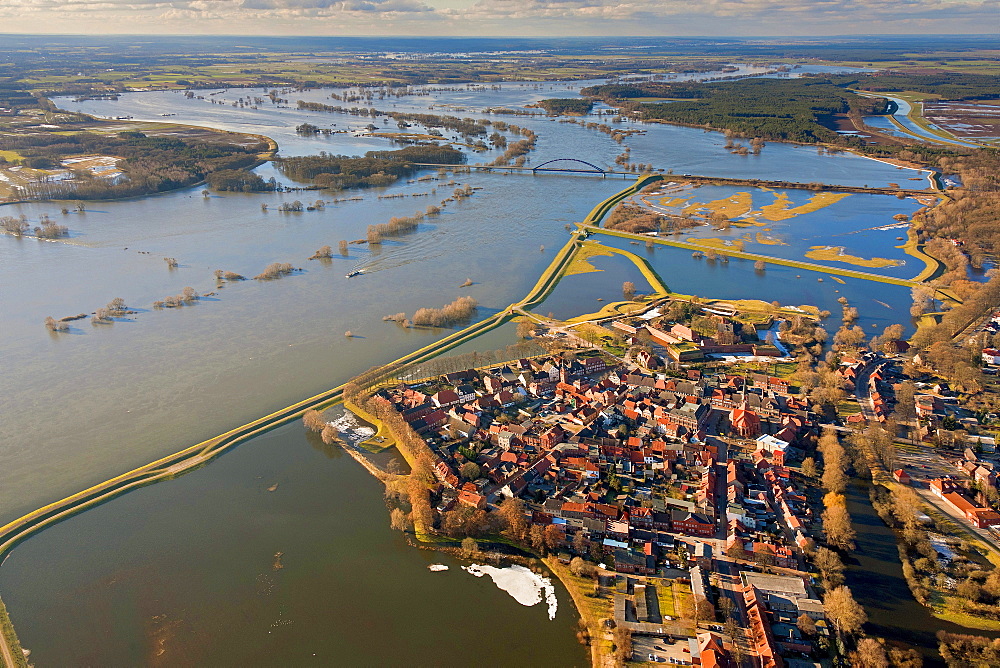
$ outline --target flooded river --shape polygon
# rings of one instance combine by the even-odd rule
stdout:
[[[483,317],[523,297],[567,238],[566,225],[582,219],[594,204],[628,184],[620,177],[463,174],[439,176],[434,179],[361,192],[362,200],[329,205],[318,211],[287,214],[275,210],[282,201],[333,198],[324,192],[202,195],[200,187],[132,201],[90,203],[84,213],[59,214],[59,204],[37,203],[2,207],[3,215],[50,216],[71,229],[70,239],[54,243],[0,236],[0,377],[3,383],[0,434],[0,522],[335,385],[373,365],[386,362],[449,333],[402,329],[382,316],[445,303],[465,293],[478,299]],[[557,614],[550,622],[546,604],[524,607],[486,578],[474,577],[438,555],[409,548],[389,527],[380,487],[357,463],[311,440],[296,424],[253,439],[202,470],[132,493],[49,529],[16,548],[0,570],[0,591],[37,665],[223,665],[315,663],[461,665],[476,651],[504,665],[584,665],[587,656],[574,639],[572,603],[556,582]],[[816,149],[769,143],[759,156],[731,156],[720,133],[652,124],[628,140],[633,160],[684,173],[882,186],[921,174],[852,155],[818,155]],[[369,119],[264,106],[258,109],[232,107],[232,100],[265,91],[244,89],[218,93],[220,105],[167,92],[125,94],[117,101],[58,101],[65,108],[99,115],[194,124],[264,134],[277,139],[282,155],[359,152],[392,147],[387,140],[340,135],[304,139],[293,132],[297,124],[361,128]],[[746,268],[712,268],[682,251],[657,248],[650,260],[673,290],[716,297],[754,297],[833,306],[839,288],[862,297],[861,287],[825,283],[798,290],[779,269],[748,280]],[[488,106],[519,107],[547,97],[573,95],[579,84],[504,84],[501,89],[463,89],[373,101],[376,108],[476,116]],[[623,148],[603,133],[545,117],[493,117],[531,128],[540,136],[530,164],[571,156],[608,168]],[[415,233],[387,241],[377,253],[353,244],[348,258],[308,261],[318,247],[364,237],[366,226],[413,213],[448,196],[457,185],[482,189],[421,224]],[[119,296],[137,313],[110,326],[76,320],[68,334],[51,334],[42,325],[43,318],[91,312]],[[271,262],[289,262],[305,271],[274,281],[214,282],[216,268],[253,276]],[[153,310],[152,303],[187,287],[216,294],[181,309]],[[510,326],[477,341],[481,349],[498,348],[515,340]],[[893,319],[874,306],[859,304],[863,316],[880,325]],[[286,96],[335,104],[328,89]],[[905,314],[902,296],[878,299]],[[429,572],[431,561],[452,565],[448,572]],[[260,175],[286,180],[265,164]],[[170,270],[162,258],[177,257],[180,266]],[[491,160],[495,153],[470,156],[470,162]],[[357,267],[364,275],[345,279]]]

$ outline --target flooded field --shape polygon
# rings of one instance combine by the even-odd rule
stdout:
[[[448,334],[447,330],[404,329],[382,317],[471,295],[485,316],[523,297],[569,236],[566,226],[582,220],[594,205],[629,183],[623,177],[428,173],[429,179],[347,194],[350,200],[295,214],[275,210],[282,202],[346,197],[341,193],[201,194],[201,186],[138,200],[89,203],[84,212],[62,215],[56,202],[4,206],[3,213],[37,221],[46,213],[70,228],[70,238],[56,242],[0,237],[1,302],[0,367],[4,381],[4,418],[0,423],[0,519],[5,520],[328,388]],[[555,583],[558,612],[550,622],[546,604],[524,607],[487,578],[474,577],[439,555],[409,548],[389,527],[380,487],[360,466],[291,425],[257,437],[211,465],[173,481],[140,490],[64,522],[17,547],[0,570],[0,591],[37,665],[311,663],[338,654],[358,664],[460,665],[467,662],[468,637],[476,638],[482,651],[508,665],[584,665],[586,656],[573,637],[575,617],[564,591]],[[370,118],[294,110],[296,98],[333,104],[331,88],[288,94],[290,105],[232,106],[234,101],[266,92],[241,88],[194,100],[169,92],[126,94],[113,100],[58,101],[65,108],[105,116],[176,122],[268,135],[278,141],[281,155],[352,154],[394,147],[389,139],[356,136]],[[749,262],[712,263],[693,260],[690,252],[662,247],[649,251],[622,239],[600,240],[647,258],[673,291],[721,298],[750,297],[835,310],[842,294],[858,307],[866,330],[908,320],[908,289],[824,277],[776,266],[758,274]],[[730,156],[721,133],[651,124],[625,141],[635,161],[678,172],[881,186],[924,175],[853,155],[818,155],[814,149],[769,143],[758,156]],[[488,107],[523,108],[542,98],[572,94],[588,82],[465,87],[370,102],[377,108],[500,119],[531,128],[540,137],[528,165],[570,156],[609,168],[624,148],[603,132],[542,117],[483,114]],[[632,265],[617,257],[593,259],[600,272],[571,276],[539,311],[584,312],[617,295],[625,279],[647,289]],[[327,262],[307,260],[319,247],[364,237],[367,226],[421,210],[461,184],[478,190],[375,251],[356,244]],[[831,243],[824,230],[841,206],[849,207],[836,229],[850,230],[883,220],[889,206],[867,217],[848,199],[772,230],[790,245]],[[65,335],[45,331],[42,319],[90,312],[121,296],[134,312],[109,326],[77,320]],[[275,281],[215,282],[215,269],[254,276],[274,261],[303,269]],[[156,310],[152,304],[189,286],[207,297],[183,308]],[[515,342],[514,326],[505,326],[462,348],[490,350]],[[300,138],[294,127],[304,122],[352,130],[345,134]],[[862,242],[870,256],[893,257],[891,231]],[[266,164],[257,173],[295,186]],[[497,153],[469,153],[469,163],[490,161]],[[795,238],[799,223],[819,240]],[[451,564],[448,572],[429,572],[428,563]],[[364,644],[382,634],[394,641]],[[172,270],[162,258],[178,258]]]

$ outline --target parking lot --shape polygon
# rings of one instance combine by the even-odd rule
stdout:
[[[649,636],[633,636],[633,652],[632,661],[637,663],[644,662],[680,665],[691,665],[691,657],[689,649],[689,643],[685,640],[672,643],[667,639]],[[652,661],[649,659],[650,655],[656,658]]]

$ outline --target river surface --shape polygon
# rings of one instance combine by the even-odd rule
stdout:
[[[946,665],[937,650],[938,644],[935,633],[940,630],[956,633],[999,637],[999,633],[973,630],[934,617],[929,610],[914,599],[903,576],[895,535],[880,519],[870,501],[867,484],[854,480],[847,491],[847,505],[857,537],[855,550],[846,560],[846,582],[858,603],[864,606],[869,618],[867,627],[873,634],[921,651],[928,668]]]
[[[891,116],[911,133],[919,137],[935,143],[977,148],[982,145],[976,143],[954,138],[945,138],[927,131],[909,117],[912,107],[911,103],[899,98],[879,93],[877,97],[883,97],[895,103],[896,109]],[[865,122],[882,129],[888,121],[882,117],[865,118]],[[932,123],[927,122],[929,126],[936,129],[940,129]],[[879,119],[872,123],[872,119]]]
[[[445,330],[405,330],[381,317],[472,295],[480,302],[479,318],[522,298],[568,236],[565,226],[582,219],[593,205],[629,183],[618,177],[429,173],[434,179],[360,192],[361,199],[289,215],[275,210],[282,201],[333,198],[324,192],[202,195],[200,187],[136,200],[88,204],[86,212],[59,215],[60,204],[36,203],[3,207],[4,215],[51,216],[71,228],[71,238],[56,243],[0,236],[0,404],[0,522],[340,383],[449,333]],[[572,636],[575,615],[564,591],[557,586],[558,614],[550,623],[544,604],[526,609],[491,583],[457,569],[431,574],[425,566],[440,557],[409,548],[389,530],[379,485],[353,461],[312,442],[297,424],[255,438],[201,471],[124,496],[44,532],[15,549],[0,571],[0,589],[24,642],[39,665],[319,663],[340,655],[346,663],[467,664],[471,650],[507,665],[582,665],[587,657]],[[635,161],[682,173],[882,186],[922,175],[864,158],[772,143],[757,156],[733,156],[720,133],[657,124],[626,140]],[[193,124],[263,134],[277,139],[283,156],[327,151],[349,155],[393,146],[386,140],[350,136],[299,138],[293,128],[303,122],[361,128],[370,119],[265,106],[255,109],[230,106],[235,99],[265,93],[242,88],[215,95],[224,105],[167,92],[125,94],[117,101],[58,102],[62,107],[101,115]],[[678,249],[656,248],[649,259],[674,291],[711,297],[755,297],[834,308],[838,288],[857,303],[867,326],[902,320],[906,301],[890,287],[794,278],[776,267],[758,276],[749,265],[711,266]],[[584,82],[466,88],[374,101],[375,108],[474,116],[489,106],[522,107],[543,98],[574,94]],[[530,164],[569,156],[609,168],[623,148],[603,133],[539,116],[489,116],[531,128],[540,136]],[[482,188],[405,236],[389,240],[376,252],[352,244],[349,257],[323,262],[306,260],[319,247],[364,237],[366,226],[416,212],[449,196],[457,184]],[[46,332],[42,319],[91,311],[120,296],[137,312],[110,326],[77,320],[66,335]],[[214,282],[216,268],[254,276],[271,262],[289,262],[305,271],[274,281]],[[152,303],[187,287],[217,294],[180,309],[153,310]],[[480,351],[513,343],[513,327],[504,327],[474,342]],[[619,286],[627,266],[608,258],[595,258]],[[329,89],[283,95],[334,104]],[[625,239],[606,242],[643,255]],[[265,164],[260,175],[289,181]],[[575,299],[597,303],[590,286]],[[470,156],[470,162],[491,160],[496,151]],[[177,257],[180,267],[170,271],[162,257]],[[275,552],[284,552],[279,571],[273,565]]]

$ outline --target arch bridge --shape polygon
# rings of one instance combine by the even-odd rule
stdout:
[[[572,158],[557,158],[543,163],[531,168],[532,173],[543,172],[565,172],[607,174],[607,171],[593,164],[583,160]],[[574,167],[547,167],[555,163],[568,163],[574,163]],[[575,166],[582,165],[591,169],[583,169]]]

